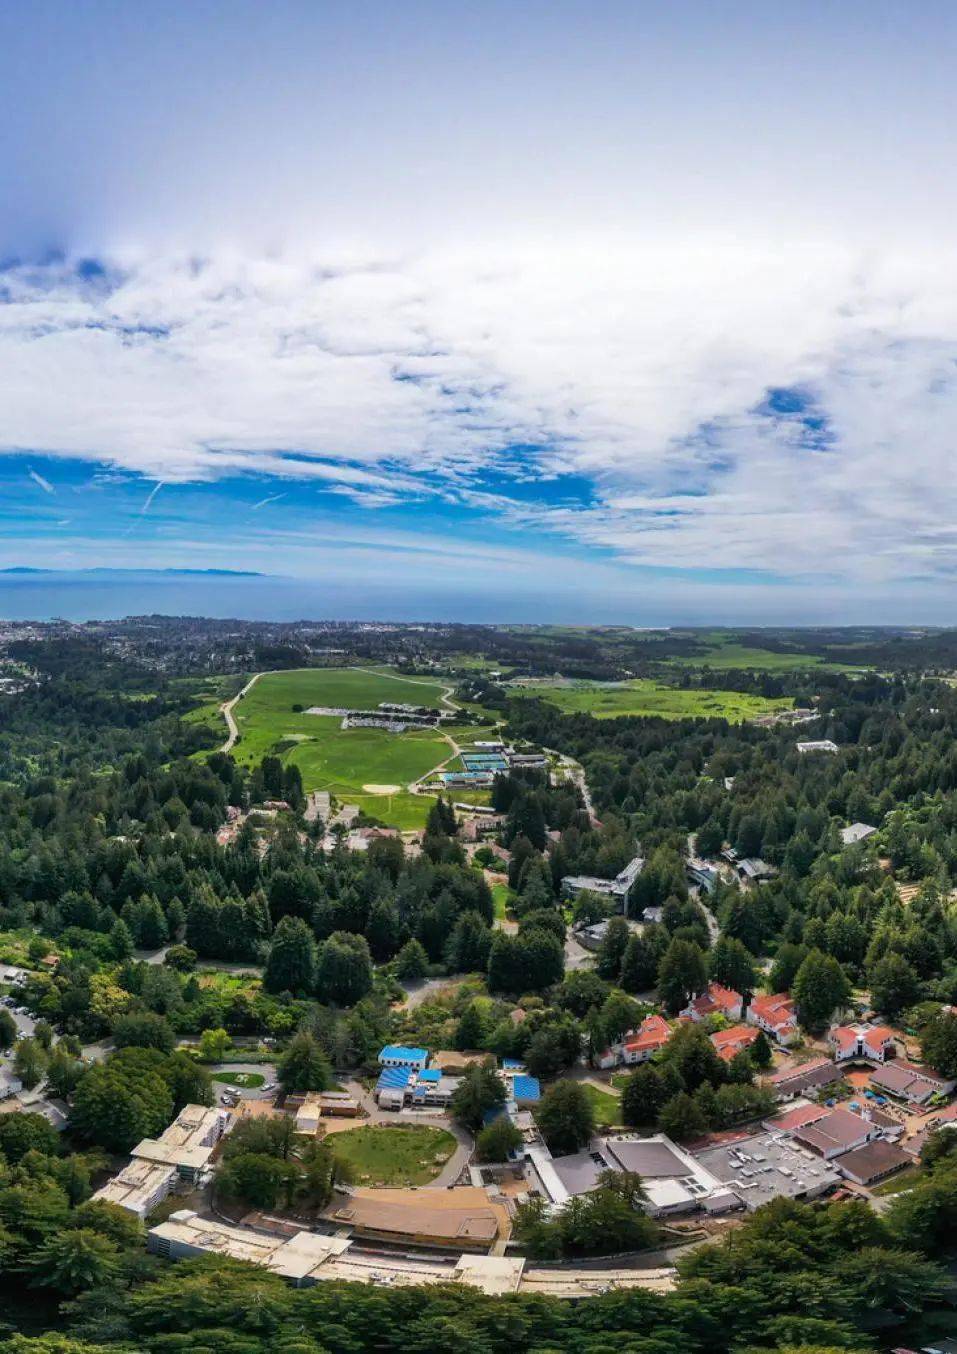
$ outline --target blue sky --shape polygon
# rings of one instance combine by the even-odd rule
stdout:
[[[406,589],[412,615],[476,613],[476,577],[483,579],[483,616],[533,620],[541,597],[565,619],[774,621],[948,620],[957,553],[953,472],[957,418],[957,267],[954,260],[957,12],[944,4],[863,3],[751,4],[431,4],[41,3],[0,9],[0,182],[0,300],[0,566],[249,568],[303,581]]]

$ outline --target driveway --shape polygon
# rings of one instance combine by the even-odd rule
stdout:
[[[232,1094],[243,1100],[259,1100],[270,1099],[275,1093],[277,1081],[277,1069],[274,1064],[258,1063],[227,1062],[215,1065],[208,1069],[211,1074],[246,1073],[262,1075],[265,1079],[265,1084],[261,1087],[249,1088],[233,1086],[213,1080],[213,1088],[217,1103],[221,1105],[223,1094]]]

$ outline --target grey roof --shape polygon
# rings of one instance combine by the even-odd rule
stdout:
[[[816,1157],[781,1135],[764,1132],[727,1145],[696,1152],[696,1157],[707,1170],[737,1193],[748,1209],[753,1210],[777,1197],[798,1198],[804,1195],[814,1196],[840,1183],[840,1178],[830,1163]]]
[[[567,1191],[572,1196],[592,1190],[597,1186],[599,1175],[610,1167],[599,1154],[586,1151],[553,1159],[552,1166]]]
[[[687,1176],[690,1172],[687,1165],[665,1142],[634,1139],[615,1139],[607,1141],[607,1148],[617,1160],[623,1170],[636,1172],[649,1179]]]
[[[878,1139],[834,1159],[834,1165],[856,1180],[866,1184],[872,1180],[877,1180],[912,1163],[912,1157],[896,1146],[884,1140]]]
[[[877,827],[860,822],[855,822],[841,830],[840,834],[843,844],[847,845],[859,842],[863,840],[877,832]]]

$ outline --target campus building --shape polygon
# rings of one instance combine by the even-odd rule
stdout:
[[[746,1016],[746,1021],[759,1028],[781,1045],[786,1046],[796,1041],[800,1034],[795,1004],[786,992],[772,995],[757,995],[752,998]]]
[[[561,891],[564,898],[571,900],[586,892],[591,892],[612,899],[627,916],[631,892],[644,864],[644,858],[636,856],[614,879],[610,880],[592,876],[565,876],[561,882]]]
[[[228,1117],[223,1111],[196,1105],[187,1105],[158,1139],[143,1139],[132,1151],[131,1156],[136,1160],[174,1168],[184,1180],[196,1181],[207,1168],[215,1147],[226,1128]]]

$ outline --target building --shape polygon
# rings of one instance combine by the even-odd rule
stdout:
[[[709,894],[713,894],[716,890],[721,877],[717,867],[701,860],[691,859],[686,864],[686,875],[689,883]]]
[[[598,1067],[604,1070],[621,1065],[637,1065],[647,1061],[667,1045],[672,1033],[672,1029],[661,1015],[651,1014],[643,1020],[637,1031],[632,1032],[622,1040],[612,1045],[601,1053],[597,1060]]]
[[[915,1106],[924,1106],[935,1098],[951,1095],[957,1086],[957,1081],[949,1079],[927,1067],[914,1064],[904,1059],[897,1059],[889,1064],[878,1068],[871,1074],[871,1086]]]
[[[322,1112],[320,1104],[317,1096],[309,1096],[297,1110],[295,1121],[296,1132],[305,1135],[314,1135],[319,1131]]]
[[[644,865],[644,859],[637,855],[612,881],[594,876],[565,876],[561,882],[561,895],[567,899],[574,899],[584,892],[591,892],[610,898],[627,914],[631,891]]]
[[[403,1108],[410,1093],[410,1088],[414,1074],[408,1067],[384,1067],[379,1077],[372,1095],[381,1110],[397,1111]]]
[[[844,1075],[834,1062],[827,1058],[821,1057],[795,1067],[785,1068],[765,1078],[763,1082],[770,1087],[779,1101],[788,1100],[798,1095],[829,1085],[842,1079]]]
[[[654,1217],[703,1210],[718,1213],[737,1206],[737,1200],[689,1154],[662,1134],[647,1138],[625,1135],[596,1140],[588,1150],[553,1159],[545,1146],[532,1146],[526,1152],[526,1171],[531,1191],[540,1194],[556,1207],[563,1207],[572,1197],[594,1190],[605,1171],[627,1171],[640,1173],[646,1196],[645,1211]]]
[[[838,745],[828,738],[821,740],[799,741],[796,744],[798,752],[803,755],[814,753],[837,753],[839,750]]]
[[[874,826],[859,822],[855,822],[840,830],[841,843],[846,846],[862,842],[876,833],[878,829]]]
[[[360,1107],[358,1101],[346,1092],[338,1091],[326,1091],[320,1093],[318,1097],[320,1111],[323,1117],[357,1117]]]
[[[493,1203],[486,1190],[471,1185],[445,1190],[385,1189],[355,1189],[339,1196],[324,1215],[340,1227],[345,1226],[362,1238],[406,1245],[453,1247],[460,1251],[489,1251],[500,1238],[508,1238],[511,1225],[505,1205]]]
[[[522,1257],[468,1253],[444,1256],[417,1256],[381,1248],[364,1252],[348,1238],[302,1231],[291,1236],[225,1224],[183,1209],[149,1232],[148,1245],[150,1252],[171,1260],[206,1254],[228,1256],[252,1263],[278,1274],[297,1287],[307,1287],[322,1281],[365,1283],[387,1288],[456,1283],[496,1296],[511,1292],[537,1293],[577,1301],[616,1288],[666,1292],[674,1287],[674,1270],[669,1267],[642,1270],[563,1267],[528,1267]]]
[[[742,1015],[743,999],[742,994],[715,983],[709,983],[707,990],[694,998],[680,1014],[695,1022],[703,1021],[710,1016],[719,1015],[733,1021],[740,1021]]]
[[[546,769],[549,764],[547,756],[542,753],[525,753],[513,751],[506,753],[509,767],[516,770],[529,769]]]
[[[842,1062],[856,1060],[865,1060],[882,1063],[896,1055],[895,1033],[888,1027],[859,1023],[832,1027],[827,1036],[828,1043],[833,1047],[835,1062]]]
[[[863,1186],[871,1186],[914,1163],[912,1157],[896,1145],[881,1139],[877,1139],[834,1159],[833,1165],[844,1176]]]
[[[793,1138],[827,1161],[864,1145],[882,1134],[881,1127],[840,1107],[829,1110],[812,1122],[793,1128]]]
[[[450,1076],[435,1067],[418,1073],[411,1088],[411,1102],[413,1106],[434,1106],[445,1109],[450,1104],[453,1094],[460,1084],[461,1078],[457,1076]]]
[[[145,1160],[133,1160],[126,1167],[92,1195],[92,1201],[110,1203],[121,1207],[143,1219],[172,1191],[179,1176],[175,1167],[158,1164]]]
[[[723,1183],[751,1211],[780,1197],[808,1200],[821,1196],[839,1184],[841,1178],[832,1164],[817,1157],[776,1131],[743,1136],[726,1145],[717,1145],[695,1153],[696,1158],[709,1173]]]
[[[429,1059],[428,1051],[422,1048],[397,1045],[386,1045],[380,1051],[378,1058],[379,1065],[385,1068],[398,1068],[402,1067],[417,1071],[421,1071],[427,1066]]]
[[[752,998],[746,1016],[747,1022],[756,1026],[784,1046],[794,1042],[799,1036],[798,1022],[794,1003],[786,992],[772,995],[757,995]]]
[[[191,1181],[197,1180],[207,1168],[215,1147],[226,1128],[228,1116],[221,1111],[195,1105],[186,1105],[173,1122],[158,1139],[144,1139],[131,1152],[133,1159],[151,1162],[158,1165],[174,1167],[182,1178]]]
[[[773,866],[759,858],[744,858],[738,860],[734,866],[741,882],[747,884],[755,884],[768,881],[778,875],[778,870]]]
[[[0,1070],[0,1101],[17,1095],[23,1088],[23,1082],[8,1065],[1,1065]]]
[[[722,1060],[729,1062],[739,1053],[745,1051],[758,1038],[758,1030],[752,1026],[744,1024],[738,1024],[727,1029],[717,1031],[710,1036],[711,1042]]]

